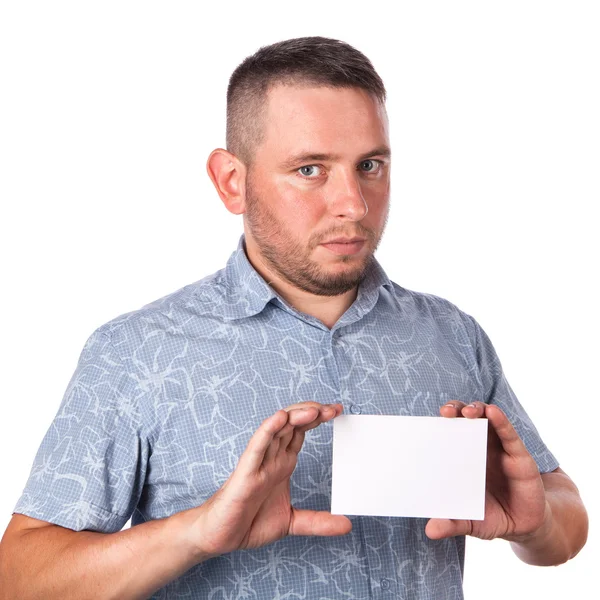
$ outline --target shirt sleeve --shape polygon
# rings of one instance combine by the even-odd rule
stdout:
[[[510,386],[504,374],[501,363],[489,337],[473,317],[468,316],[474,327],[475,332],[476,354],[477,363],[483,389],[484,401],[489,404],[496,404],[501,408],[523,441],[527,449],[537,463],[540,473],[551,472],[560,465],[555,457],[546,446],[536,428]]]
[[[84,346],[57,413],[39,447],[25,488],[13,511],[78,531],[87,530],[109,533],[120,531],[135,509],[143,488],[149,451],[148,437],[142,424],[142,412],[134,396],[134,386],[108,335],[99,328],[90,335]]]

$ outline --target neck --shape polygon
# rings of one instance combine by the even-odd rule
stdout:
[[[308,293],[298,289],[283,280],[277,280],[279,281],[267,280],[273,289],[292,306],[299,311],[312,316],[318,319],[330,329],[332,328],[339,319],[353,303],[357,296],[358,288],[356,287],[343,294],[335,296],[320,296]]]
[[[357,296],[358,285],[342,294],[334,296],[323,296],[310,293],[295,286],[268,267],[259,255],[250,254],[246,248],[246,256],[254,268],[269,285],[289,304],[297,310],[314,317],[321,321],[324,325],[331,329],[339,319],[353,303]]]

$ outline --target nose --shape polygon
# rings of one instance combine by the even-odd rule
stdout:
[[[338,174],[334,181],[333,188],[330,193],[330,212],[336,217],[354,221],[360,221],[368,214],[368,206],[363,196],[360,182],[356,173],[344,171]]]

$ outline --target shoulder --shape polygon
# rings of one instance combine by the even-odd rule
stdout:
[[[462,323],[471,330],[475,322],[473,317],[462,310],[453,302],[440,296],[430,293],[408,289],[392,281],[392,289],[391,294],[399,307],[405,310],[410,310],[416,314],[431,318],[437,321],[455,323]]]
[[[203,320],[196,317],[209,317],[217,312],[215,308],[223,303],[223,299],[227,292],[223,279],[223,269],[192,283],[186,285],[147,303],[138,308],[120,314],[101,325],[93,332],[92,336],[108,336],[115,346],[123,345],[127,340],[133,341],[138,337],[138,345],[142,338],[146,339],[157,332],[174,335],[185,334],[189,331],[192,321],[197,325]]]
[[[439,335],[462,346],[467,345],[473,348],[477,346],[478,332],[479,325],[474,318],[448,299],[432,293],[412,290],[391,281],[392,286],[386,286],[384,294],[387,298],[386,302],[391,306],[392,318],[398,319],[403,323],[411,323],[416,327],[435,336]]]

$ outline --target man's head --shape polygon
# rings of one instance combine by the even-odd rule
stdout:
[[[209,156],[208,171],[223,201],[232,213],[243,214],[248,256],[257,269],[313,294],[329,296],[338,295],[355,287],[362,278],[384,230],[389,204],[389,144],[384,86],[368,59],[353,47],[336,40],[315,37],[288,40],[261,49],[241,63],[231,76],[227,97],[227,151],[218,148]],[[343,245],[322,245],[336,238],[360,238],[361,243]]]
[[[227,93],[227,121],[226,140],[227,150],[234,154],[249,167],[253,161],[255,148],[264,140],[268,91],[277,85],[288,85],[308,87],[357,88],[365,90],[384,105],[386,97],[385,87],[368,58],[351,46],[341,41],[320,37],[307,37],[287,40],[261,48],[254,54],[248,57],[235,69],[230,78]]]

